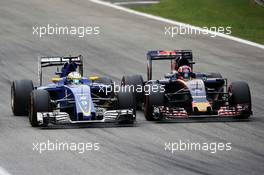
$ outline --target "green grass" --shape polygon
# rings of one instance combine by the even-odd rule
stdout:
[[[159,4],[152,5],[148,7],[139,7],[133,8],[139,11],[148,13],[182,22],[197,26],[204,27],[211,27],[215,26],[217,27],[221,26],[225,27],[232,26],[232,35],[249,40],[259,43],[264,44],[264,7],[255,4],[254,0],[162,0]]]

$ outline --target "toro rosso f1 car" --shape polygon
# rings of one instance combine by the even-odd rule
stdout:
[[[250,88],[247,83],[242,81],[239,81],[228,83],[227,79],[222,77],[220,73],[193,73],[193,58],[191,50],[174,50],[172,51],[149,51],[147,54],[148,65],[147,66],[147,81],[144,82],[141,75],[123,76],[121,84],[123,85],[138,86],[145,86],[148,92],[137,92],[134,94],[138,105],[144,103],[144,112],[146,120],[176,119],[177,118],[205,117],[221,117],[248,118],[252,113]],[[158,60],[170,60],[171,72],[166,74],[163,79],[155,80],[152,79],[152,62]]]
[[[82,56],[73,57],[69,57],[39,57],[39,80],[40,86],[34,87],[31,80],[19,80],[13,81],[11,89],[11,105],[13,114],[17,116],[24,115],[28,115],[30,123],[33,127],[42,126],[46,126],[50,123],[54,124],[77,123],[100,122],[134,123],[136,115],[134,97],[132,92],[126,91],[115,93],[112,89],[113,81],[107,77],[102,77],[92,76],[88,78],[83,77],[83,61]],[[51,66],[57,66],[57,71],[55,77],[52,78],[52,83],[44,86],[42,84],[42,69]],[[62,66],[60,72],[58,66]]]

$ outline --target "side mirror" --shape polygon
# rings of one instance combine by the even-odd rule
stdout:
[[[89,79],[90,80],[93,82],[94,81],[99,79],[99,77],[97,76],[90,76]]]
[[[53,77],[52,80],[53,83],[57,83],[63,79],[59,77]]]

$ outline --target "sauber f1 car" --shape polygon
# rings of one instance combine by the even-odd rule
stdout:
[[[148,65],[147,66],[147,81],[144,82],[141,75],[124,76],[122,79],[121,85],[137,86],[145,86],[148,92],[135,92],[135,97],[138,106],[144,103],[144,112],[146,120],[176,119],[179,118],[204,117],[221,117],[248,118],[252,113],[250,88],[247,83],[242,81],[239,81],[228,83],[227,79],[222,77],[220,73],[201,73],[199,72],[195,73],[192,71],[194,62],[191,50],[175,50],[171,51],[149,51],[147,54]],[[155,80],[152,79],[152,62],[158,60],[170,60],[171,72],[166,74],[163,79]]]
[[[42,126],[46,126],[50,123],[54,124],[77,123],[100,122],[134,123],[136,115],[134,97],[132,92],[126,91],[115,93],[112,89],[113,81],[107,77],[102,77],[92,76],[88,78],[83,77],[83,56],[69,57],[39,57],[39,80],[40,86],[34,87],[31,80],[19,80],[13,81],[11,89],[11,105],[13,114],[17,116],[24,115],[28,115],[30,123],[33,127]],[[44,86],[42,84],[42,69],[51,66],[57,66],[57,71],[55,77],[52,78],[52,83]],[[62,66],[61,71],[58,66]]]

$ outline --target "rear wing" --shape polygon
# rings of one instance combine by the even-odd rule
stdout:
[[[79,73],[83,76],[83,58],[80,54],[79,56],[70,56],[62,57],[58,56],[40,57],[38,59],[38,74],[40,87],[42,84],[42,68],[56,66],[64,66],[67,62],[68,64],[72,63],[75,64],[78,68],[79,69]],[[58,69],[56,73],[57,74],[62,75],[66,73],[64,72],[58,72]]]
[[[147,54],[147,59],[150,60],[171,60],[176,59],[182,57],[180,58],[184,58],[187,59],[191,61],[193,60],[192,51],[190,50],[180,50],[166,51],[160,50],[158,51],[149,51]]]
[[[193,58],[192,51],[190,50],[177,50],[167,51],[161,50],[157,50],[155,51],[149,51],[147,54],[148,65],[147,72],[148,80],[151,80],[152,78],[152,61],[157,60],[171,60],[171,70],[177,70],[180,66],[185,65],[187,65],[193,68],[193,64],[195,64],[195,62],[193,62]]]

